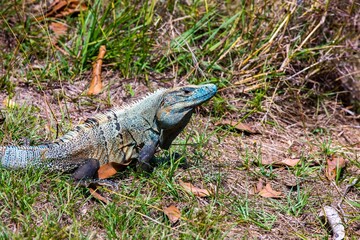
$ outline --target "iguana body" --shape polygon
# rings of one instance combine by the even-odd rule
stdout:
[[[49,144],[37,146],[0,146],[0,162],[2,166],[13,168],[23,168],[28,166],[45,167],[53,171],[71,171],[77,169],[75,177],[79,179],[92,176],[100,166],[112,162],[123,165],[127,165],[134,160],[146,165],[153,156],[157,148],[168,149],[172,142],[188,123],[195,107],[210,99],[217,91],[216,86],[212,84],[197,86],[189,86],[158,90],[139,101],[124,108],[115,108],[104,114],[99,114],[92,118],[87,119],[84,124],[78,126],[54,142]]]

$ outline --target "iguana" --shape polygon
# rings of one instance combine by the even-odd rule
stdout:
[[[124,108],[115,108],[103,114],[98,114],[86,120],[83,124],[76,126],[73,130],[51,143],[35,146],[0,146],[0,164],[7,168],[43,167],[51,171],[74,172],[73,176],[75,180],[90,178],[96,178],[100,166],[113,163],[125,166],[137,159],[139,167],[147,169],[150,161],[153,157],[157,148],[168,149],[173,141],[188,123],[195,108],[214,96],[218,88],[213,84],[197,86],[191,85],[159,90]]]

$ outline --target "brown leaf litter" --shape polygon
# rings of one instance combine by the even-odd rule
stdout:
[[[211,192],[209,190],[205,189],[198,188],[193,185],[190,183],[184,182],[180,180],[179,181],[180,186],[182,186],[186,192],[191,193],[198,197],[206,197],[211,195]]]
[[[276,160],[269,158],[261,158],[263,159],[261,161],[263,165],[280,166],[284,166],[293,167],[297,165],[300,161],[300,159],[299,158],[293,159],[289,158],[279,159],[281,160]]]
[[[339,174],[342,168],[344,168],[346,165],[346,160],[342,157],[335,157],[334,155],[329,158],[327,158],[327,164],[325,170],[325,176],[326,176],[328,180],[333,180],[336,178],[337,174]]]
[[[50,17],[59,18],[64,17],[72,14],[87,10],[87,6],[85,2],[86,1],[72,0],[55,0],[48,8],[46,12],[41,16],[36,17],[37,22]]]
[[[169,219],[170,222],[174,224],[175,223],[179,220],[181,216],[181,212],[180,211],[175,205],[171,205],[168,207],[164,207],[163,210],[165,214]]]
[[[259,195],[265,198],[282,198],[283,196],[282,192],[277,191],[273,190],[270,183],[268,183],[259,191]]]
[[[236,122],[228,119],[223,119],[220,121],[215,123],[216,126],[229,126],[239,131],[248,133],[253,134],[259,133],[251,124],[247,123]]]

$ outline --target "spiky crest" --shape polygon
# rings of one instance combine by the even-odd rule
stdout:
[[[60,138],[53,143],[67,142],[75,138],[82,132],[90,130],[95,128],[100,125],[105,124],[114,120],[124,114],[132,114],[136,113],[140,113],[141,111],[146,109],[159,102],[159,98],[167,89],[159,89],[151,93],[138,100],[136,100],[131,103],[121,107],[115,107],[103,113],[99,113],[94,116],[89,118],[85,120],[83,124],[77,126],[72,130],[68,132]]]

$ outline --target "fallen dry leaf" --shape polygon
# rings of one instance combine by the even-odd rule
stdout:
[[[108,163],[103,165],[98,169],[97,174],[99,179],[105,179],[110,177],[114,175],[118,172],[124,170],[127,166],[127,165],[115,163],[116,162],[110,162]]]
[[[270,183],[267,183],[265,187],[265,188],[262,189],[259,193],[260,196],[267,198],[279,198],[283,197],[281,192],[276,191],[272,189]]]
[[[45,18],[49,17],[53,17],[57,18],[62,17],[83,11],[87,10],[87,5],[86,7],[85,1],[73,0],[55,0],[48,8],[48,9],[44,14],[43,16],[36,17],[37,21],[43,20]]]
[[[206,197],[211,195],[211,192],[205,189],[201,189],[194,186],[190,183],[182,182],[184,181],[179,180],[179,183],[185,190],[186,191],[195,195],[195,196],[202,197]]]
[[[337,172],[337,171],[341,171],[342,168],[345,167],[346,163],[346,161],[344,158],[340,157],[336,157],[332,156],[332,157],[327,159],[327,165],[325,169],[325,175],[329,180],[333,180],[336,178]]]
[[[258,182],[257,182],[255,186],[251,187],[249,190],[249,194],[253,195],[259,193],[264,187],[264,181],[260,178]]]
[[[264,180],[262,180],[261,177],[256,185],[255,193],[257,193],[261,191],[264,187]]]
[[[116,174],[117,172],[116,168],[110,163],[106,164],[105,164],[101,166],[100,167],[97,172],[99,180],[100,179],[105,179],[110,177]]]
[[[217,126],[221,125],[222,126],[230,126],[236,129],[236,130],[245,132],[254,134],[257,133],[258,133],[251,125],[246,123],[234,122],[230,120],[225,119],[221,121],[214,124]]]
[[[56,45],[60,36],[65,35],[67,31],[68,27],[66,24],[59,22],[52,22],[49,26],[50,29],[54,32],[54,36],[51,37],[51,41],[53,45]]]
[[[105,198],[105,197],[98,193],[96,189],[90,188],[89,187],[90,194],[95,198],[107,204],[109,203],[109,200]]]
[[[88,95],[95,95],[100,93],[102,89],[101,72],[102,68],[102,64],[104,56],[106,52],[106,48],[105,45],[101,45],[99,50],[99,54],[98,54],[96,62],[93,64],[92,79],[90,83],[90,86],[88,91]]]
[[[170,205],[169,207],[163,208],[163,210],[166,215],[169,219],[171,223],[175,223],[180,219],[181,215],[181,213],[179,209],[174,205]]]
[[[55,36],[60,36],[66,34],[68,27],[66,24],[59,22],[51,22],[51,24],[49,26],[50,29],[54,32]]]
[[[293,167],[297,165],[300,160],[299,158],[295,159],[286,158],[281,160],[275,160],[267,158],[264,158],[261,160],[263,165],[281,166],[286,166]]]
[[[297,165],[300,161],[300,158],[295,159],[287,158],[282,160],[281,159],[280,164],[283,165],[293,167]]]

